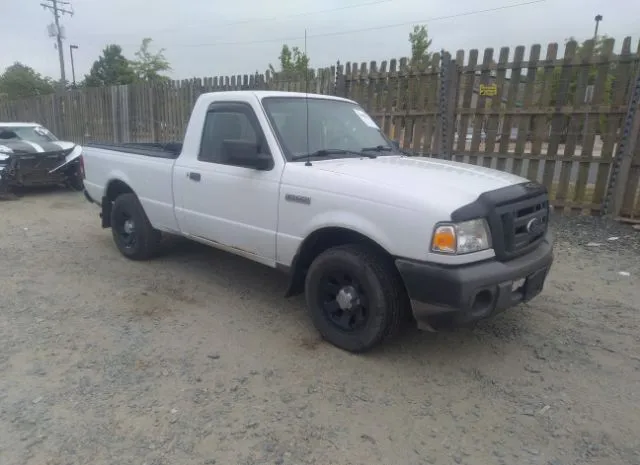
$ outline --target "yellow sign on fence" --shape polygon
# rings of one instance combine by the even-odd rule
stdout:
[[[497,95],[497,86],[496,84],[486,85],[481,84],[480,87],[480,96],[488,96],[492,97]]]

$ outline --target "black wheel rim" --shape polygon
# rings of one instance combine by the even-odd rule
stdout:
[[[119,211],[115,216],[115,223],[113,226],[123,246],[128,249],[133,248],[137,242],[137,235],[135,223],[131,215],[124,211]]]
[[[318,303],[322,309],[325,317],[336,328],[344,332],[354,332],[366,326],[369,316],[368,299],[363,287],[357,279],[349,273],[342,271],[332,271],[324,275],[319,283]]]

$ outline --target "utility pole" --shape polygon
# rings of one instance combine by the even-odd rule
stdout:
[[[65,66],[64,59],[64,52],[62,43],[64,36],[60,24],[60,17],[65,14],[73,15],[73,9],[66,9],[71,7],[70,1],[58,0],[43,0],[42,7],[52,12],[54,17],[54,24],[49,27],[49,32],[50,36],[55,37],[57,42],[57,47],[59,58],[61,81],[63,85],[66,84]]]

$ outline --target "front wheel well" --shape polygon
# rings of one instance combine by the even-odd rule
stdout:
[[[102,210],[101,215],[103,229],[111,227],[111,212],[113,203],[120,195],[129,193],[136,194],[128,184],[123,181],[117,179],[109,182],[101,203]]]
[[[290,270],[291,274],[289,287],[286,294],[287,297],[298,295],[304,291],[304,284],[307,272],[311,264],[320,254],[329,249],[338,246],[350,244],[361,244],[366,245],[377,252],[382,257],[386,257],[390,260],[393,260],[391,254],[376,242],[363,234],[347,228],[339,227],[327,227],[315,231],[311,234],[302,242],[294,259]]]

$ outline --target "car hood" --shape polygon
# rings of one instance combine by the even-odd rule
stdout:
[[[370,184],[379,188],[368,191],[394,191],[402,194],[400,201],[406,201],[408,197],[423,205],[435,202],[451,211],[475,200],[482,193],[515,184],[527,182],[527,179],[507,173],[479,166],[450,161],[421,157],[391,156],[382,156],[374,159],[347,158],[343,159],[314,161],[313,163],[316,169],[347,177],[354,181],[358,180],[360,184]],[[350,185],[348,182],[336,184]]]

